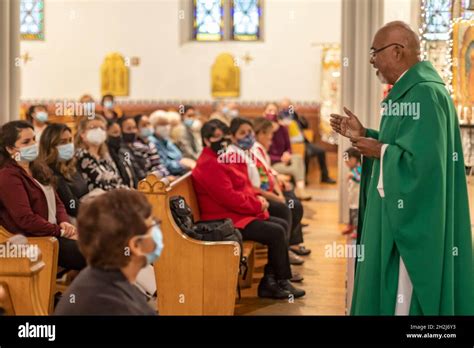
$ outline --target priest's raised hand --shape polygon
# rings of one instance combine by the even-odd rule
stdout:
[[[339,134],[348,138],[353,137],[361,137],[365,136],[366,130],[355,114],[347,108],[345,106],[343,109],[347,116],[336,114],[331,114],[330,124],[333,130]]]

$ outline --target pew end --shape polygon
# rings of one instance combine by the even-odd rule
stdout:
[[[28,244],[33,245],[37,245],[42,254],[42,261],[44,264],[42,271],[38,274],[38,288],[41,305],[45,310],[45,315],[52,313],[54,308],[54,295],[56,288],[56,276],[58,268],[58,257],[59,247],[58,240],[54,237],[28,237]],[[14,235],[6,230],[4,227],[0,226],[0,243],[3,243]],[[8,267],[13,266],[10,263]]]
[[[47,307],[44,307],[44,302],[40,295],[40,289],[39,276],[45,267],[45,263],[41,260],[41,254],[34,256],[20,255],[13,257],[8,257],[2,258],[2,266],[0,269],[0,283],[5,293],[2,305],[5,310],[7,315],[48,315]],[[31,242],[25,245],[32,246]]]
[[[164,249],[160,258],[154,265],[158,294],[158,310],[161,315],[233,315],[234,311],[237,286],[240,256],[238,251],[239,245],[234,242],[205,242],[192,239],[182,232],[175,222],[170,209],[170,197],[180,195],[184,197],[191,208],[195,219],[199,220],[199,209],[192,182],[191,172],[171,183],[162,180],[152,173],[139,183],[139,190],[146,195],[153,208],[153,215],[161,221],[161,227],[163,234]]]

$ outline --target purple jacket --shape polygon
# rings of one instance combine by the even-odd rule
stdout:
[[[268,152],[271,159],[272,164],[276,163],[281,162],[281,157],[284,152],[288,152],[291,153],[291,145],[290,140],[289,133],[286,126],[280,125],[277,131],[273,134],[272,143]]]

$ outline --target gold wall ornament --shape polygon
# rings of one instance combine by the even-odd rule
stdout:
[[[102,95],[110,94],[116,96],[129,96],[129,67],[125,64],[125,60],[123,56],[117,52],[113,52],[108,54],[105,58],[102,64],[101,69],[101,91]]]
[[[233,55],[229,53],[222,53],[216,57],[215,61],[211,69],[211,92],[213,97],[240,97],[240,69],[235,62]]]
[[[20,56],[21,60],[23,60],[23,65],[26,65],[28,62],[33,60],[33,59],[29,54],[29,52],[26,52]]]

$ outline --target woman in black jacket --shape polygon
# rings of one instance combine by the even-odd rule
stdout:
[[[52,169],[56,180],[55,184],[57,192],[66,209],[68,216],[77,217],[81,198],[89,193],[87,184],[80,174],[76,169],[76,162],[74,158],[75,151],[71,129],[64,124],[50,124],[43,132],[40,140],[39,157],[42,160]]]
[[[106,140],[110,155],[116,165],[123,182],[123,183],[131,188],[137,188],[138,183],[141,179],[145,178],[146,174],[137,163],[132,150],[122,141],[121,129],[120,125],[114,120],[108,120],[107,125],[107,142]]]

